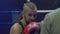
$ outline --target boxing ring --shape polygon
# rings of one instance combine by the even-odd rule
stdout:
[[[19,15],[17,14],[22,12],[20,11],[0,11],[0,34],[9,34],[10,28],[14,23],[16,16],[17,15]],[[37,10],[37,20],[35,21],[39,22],[43,20],[46,14],[47,14],[51,12],[55,10]]]

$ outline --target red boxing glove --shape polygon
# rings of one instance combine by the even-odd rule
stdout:
[[[29,22],[31,23],[27,25],[24,29],[24,34],[29,34],[34,31],[39,29],[40,27],[39,28],[40,24],[40,23],[33,22]]]

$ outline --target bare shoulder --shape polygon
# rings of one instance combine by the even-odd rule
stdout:
[[[10,29],[10,34],[20,34],[22,31],[22,29],[20,25],[18,24],[20,23],[15,23]]]
[[[19,23],[15,23],[11,28],[14,28],[16,30],[17,29],[21,29],[21,25],[20,27]]]

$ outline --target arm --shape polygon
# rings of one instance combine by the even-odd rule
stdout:
[[[45,18],[43,23],[42,24],[41,30],[41,34],[51,34],[51,26],[50,28],[52,21],[52,20],[50,16],[48,14]]]

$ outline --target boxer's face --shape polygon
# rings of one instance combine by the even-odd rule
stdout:
[[[36,7],[34,10],[30,9],[27,9],[26,13],[24,14],[26,19],[26,20],[30,22],[35,20],[37,16],[36,17],[37,11]]]

